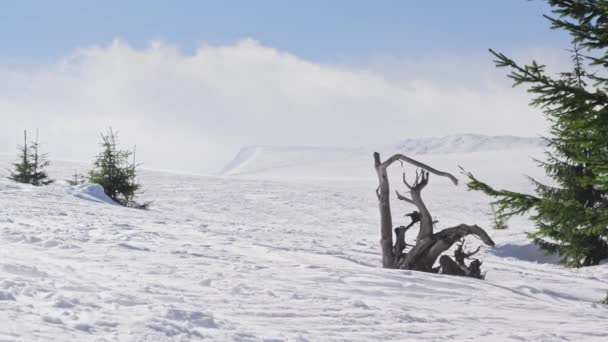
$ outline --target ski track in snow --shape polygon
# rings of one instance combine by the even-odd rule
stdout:
[[[205,339],[223,341],[405,341],[604,341],[608,340],[608,307],[598,303],[608,291],[608,264],[573,270],[555,264],[554,258],[545,256],[528,243],[524,233],[530,226],[524,218],[515,218],[507,231],[488,230],[497,244],[495,249],[483,248],[479,255],[487,274],[487,281],[381,268],[374,170],[368,178],[344,180],[270,180],[193,176],[147,171],[142,174],[146,200],[155,200],[149,212],[108,204],[96,191],[68,187],[62,183],[40,188],[10,183],[0,171],[0,341],[191,341]],[[440,228],[467,221],[490,229],[486,198],[433,177],[424,195],[432,213],[440,218]],[[75,168],[86,170],[87,164],[56,162],[49,172],[59,180],[68,178]],[[393,214],[396,225],[404,220],[401,215],[412,209],[393,201]],[[505,184],[525,189],[525,180],[517,174]],[[0,158],[3,171],[13,159],[4,156]],[[400,189],[397,170],[392,189]],[[501,158],[496,158],[493,167],[500,170]],[[478,165],[487,164],[481,155]],[[411,240],[417,233],[408,231]],[[470,239],[472,249],[478,242]]]

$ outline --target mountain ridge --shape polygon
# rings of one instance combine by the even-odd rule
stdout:
[[[218,174],[223,175],[234,175],[246,173],[255,165],[256,173],[266,167],[307,165],[331,160],[350,159],[362,156],[368,157],[371,152],[378,151],[385,153],[401,153],[409,155],[424,155],[466,153],[489,151],[532,149],[538,149],[545,146],[544,141],[540,138],[505,135],[490,136],[479,134],[459,134],[440,137],[416,138],[408,138],[391,145],[387,145],[376,148],[351,147],[311,146],[286,146],[258,145],[246,146],[240,149],[233,159],[224,166]]]

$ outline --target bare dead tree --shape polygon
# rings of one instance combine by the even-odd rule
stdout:
[[[382,163],[378,152],[374,152],[374,162],[379,181],[379,186],[376,191],[378,197],[381,220],[381,244],[383,263],[383,268],[395,268],[428,272],[437,272],[433,267],[438,257],[455,243],[468,235],[476,236],[487,245],[493,246],[494,242],[483,229],[476,225],[462,224],[434,233],[435,222],[421,197],[422,190],[428,185],[430,173],[448,178],[457,186],[458,180],[449,173],[440,171],[420,162],[400,154],[396,154]],[[412,223],[408,226],[395,228],[396,242],[393,246],[392,232],[393,230],[390,203],[390,188],[387,173],[387,168],[396,161],[401,161],[417,166],[415,181],[411,185],[403,174],[403,182],[409,190],[409,198],[396,191],[398,199],[415,206],[417,211],[411,214]],[[415,244],[407,253],[403,252],[407,246],[405,242],[405,232],[416,223],[420,223],[420,228]],[[443,260],[447,267],[454,266],[449,263],[448,259],[458,267],[457,262],[446,256]],[[442,269],[442,274],[452,270]]]

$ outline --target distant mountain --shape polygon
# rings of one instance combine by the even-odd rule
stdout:
[[[442,137],[407,139],[400,142],[395,146],[395,150],[399,152],[415,155],[436,154],[443,154],[500,150],[545,147],[545,142],[539,138],[508,136],[489,136],[473,134],[463,134],[461,135],[453,135]]]
[[[389,153],[401,153],[409,155],[437,155],[506,150],[538,149],[544,146],[542,139],[510,136],[490,136],[469,134],[432,138],[407,139],[393,145],[376,148],[352,148],[285,146],[252,146],[242,148],[233,159],[219,173],[223,175],[250,175],[297,176],[301,177],[314,175],[318,177],[329,175],[335,175],[345,176],[357,174],[357,169],[364,168],[366,173],[368,168],[367,164],[373,151],[380,151],[383,155]]]

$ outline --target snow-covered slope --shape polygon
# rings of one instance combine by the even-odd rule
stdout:
[[[359,157],[363,154],[364,150],[359,148],[311,147],[288,147],[266,146],[252,146],[243,148],[239,151],[232,161],[227,164],[220,173],[223,175],[235,175],[258,174],[269,172],[283,172],[287,169],[294,168],[304,168],[308,167],[313,168],[321,164],[329,162],[346,160]]]
[[[222,175],[254,178],[329,179],[339,179],[368,178],[373,171],[370,167],[372,163],[372,155],[375,150],[387,154],[397,152],[412,156],[437,156],[443,160],[464,160],[472,158],[472,153],[491,156],[497,151],[503,151],[503,155],[542,156],[543,141],[538,138],[530,138],[507,136],[490,136],[466,134],[435,138],[407,139],[393,145],[380,147],[376,149],[360,148],[312,147],[290,147],[256,146],[242,148],[234,159],[226,165],[220,173]],[[460,162],[455,161],[453,167]]]
[[[465,134],[461,135],[453,135],[442,137],[411,139],[406,139],[398,143],[395,149],[401,152],[415,155],[436,154],[443,154],[469,152],[509,150],[515,150],[535,148],[541,148],[545,145],[543,140],[539,138],[508,136],[490,136],[475,134]]]
[[[376,184],[369,155],[358,178],[334,178],[357,164],[335,163],[337,169],[326,179],[316,175],[308,179],[269,178],[284,170],[277,161],[266,161],[265,179],[229,177],[203,177],[146,171],[141,178],[146,191],[142,199],[155,201],[151,211],[128,209],[107,203],[94,187],[70,188],[63,182],[40,188],[11,183],[4,178],[10,160],[0,156],[0,341],[273,341],[569,341],[607,341],[608,306],[598,304],[608,289],[608,265],[571,270],[555,264],[555,257],[545,256],[528,243],[524,233],[532,227],[523,217],[511,221],[509,230],[490,232],[497,246],[479,253],[488,276],[486,281],[380,268]],[[539,176],[524,152],[503,151],[426,155],[420,160],[455,173],[457,163],[501,187],[524,189],[528,186],[520,171]],[[440,227],[466,222],[489,227],[487,198],[433,177],[424,196]],[[58,179],[67,179],[75,170],[82,172],[88,165],[57,162],[49,172]],[[395,223],[400,224],[408,208],[397,202],[393,206]],[[391,171],[396,180],[401,173],[398,164]]]

